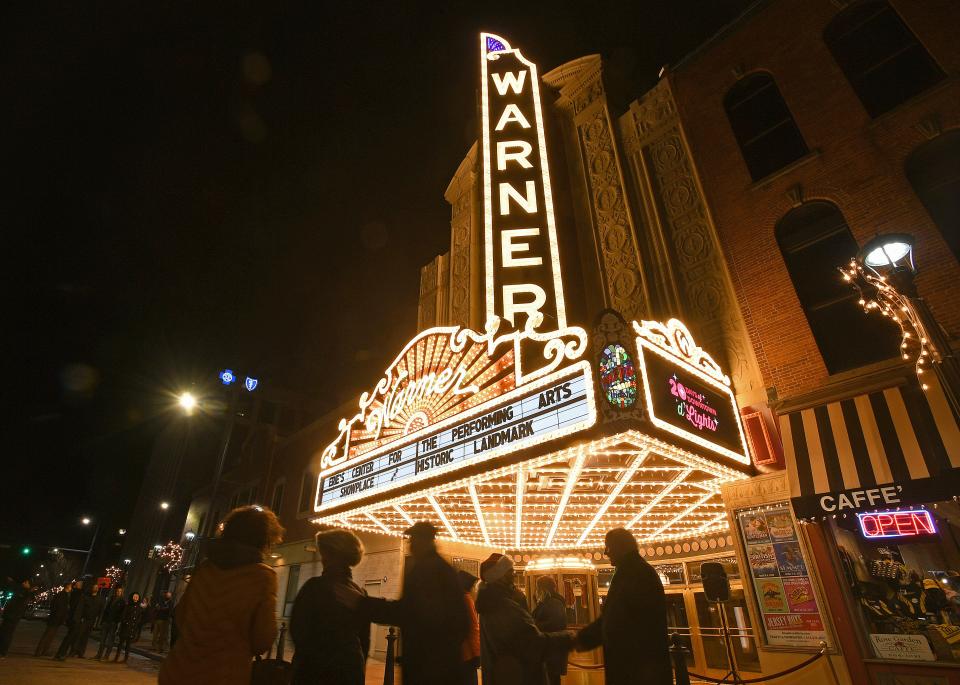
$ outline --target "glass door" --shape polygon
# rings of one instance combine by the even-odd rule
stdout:
[[[736,663],[738,670],[755,672],[759,672],[760,666],[756,642],[742,588],[731,586],[729,602],[722,604],[708,602],[703,591],[696,591],[694,595],[699,635],[707,668],[725,671],[730,669],[723,635],[720,611],[724,611]]]
[[[692,640],[692,633],[685,603],[685,592],[667,592],[666,597],[667,617],[668,635],[676,633],[679,637],[680,643],[687,649],[686,659],[688,667],[693,669],[695,662]]]

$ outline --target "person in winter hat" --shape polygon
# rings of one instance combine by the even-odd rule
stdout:
[[[481,650],[481,666],[484,685],[548,685],[546,660],[558,654],[565,655],[572,645],[573,635],[566,631],[544,633],[539,629],[527,608],[525,599],[514,584],[514,568],[510,558],[495,552],[481,564],[481,576],[483,583],[479,589],[476,604],[480,622]]]

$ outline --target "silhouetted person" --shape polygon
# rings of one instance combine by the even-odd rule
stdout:
[[[538,603],[531,613],[538,628],[545,633],[564,631],[567,627],[566,604],[563,597],[558,593],[556,582],[552,576],[540,576],[537,580],[536,585],[538,596]],[[545,659],[549,685],[560,685],[562,675],[566,674],[567,668],[567,653],[556,653]]]
[[[105,602],[104,598],[99,594],[99,586],[92,584],[89,592],[83,603],[81,611],[81,624],[80,631],[74,646],[74,655],[80,658],[85,658],[85,652],[90,635],[104,608]]]
[[[635,538],[627,529],[618,528],[609,531],[605,536],[606,554],[616,569],[610,584],[602,614],[598,619],[581,630],[577,637],[577,649],[589,649],[603,645],[606,685],[669,685],[673,683],[671,663],[668,648],[665,595],[661,581],[652,566],[640,557]]]
[[[337,601],[334,594],[334,586],[347,586],[356,592],[366,594],[353,582],[351,569],[361,561],[363,553],[362,543],[356,536],[346,530],[327,530],[319,533],[316,538],[316,546],[323,565],[322,575],[308,580],[299,591],[293,606],[290,624],[290,630],[296,649],[293,659],[293,685],[363,685],[365,681],[365,666],[370,646],[370,622],[355,609],[350,609]]]
[[[547,685],[546,659],[558,654],[565,656],[573,642],[572,635],[566,631],[545,633],[539,629],[527,608],[526,599],[514,584],[514,566],[509,557],[494,552],[480,566],[483,583],[478,591],[476,606],[480,621],[482,678],[484,685]]]
[[[36,648],[35,656],[42,657],[47,656],[53,641],[60,627],[64,625],[68,616],[72,586],[66,585],[51,599],[50,612],[46,622],[47,626]]]
[[[154,608],[152,635],[152,648],[162,654],[167,649],[169,642],[170,619],[173,608],[172,592],[166,591],[157,602]]]
[[[175,645],[162,665],[159,674],[159,685],[198,685],[245,684],[251,682],[252,658],[270,649],[277,635],[276,609],[278,584],[276,572],[263,561],[270,548],[281,541],[284,531],[274,513],[265,507],[253,505],[233,509],[224,520],[221,533],[207,548],[207,557],[197,569],[176,609],[176,618],[179,634]]]
[[[82,618],[83,608],[89,595],[83,591],[83,581],[74,581],[70,595],[67,619],[65,623],[68,630],[59,647],[54,659],[62,661],[74,651],[82,630]]]
[[[139,593],[133,593],[122,612],[117,633],[117,650],[113,661],[118,662],[122,651],[124,664],[128,659],[131,645],[136,639],[141,622],[143,609]]]
[[[463,642],[469,631],[469,618],[456,572],[437,552],[435,541],[436,528],[428,522],[417,522],[405,532],[410,538],[411,557],[404,578],[402,597],[398,600],[366,597],[354,590],[341,586],[334,590],[338,600],[348,606],[359,606],[361,613],[376,623],[400,626],[401,635],[403,680],[405,685],[450,685],[459,682],[462,672],[461,651]]]
[[[121,619],[127,603],[123,595],[123,588],[118,587],[108,602],[101,621],[101,634],[100,645],[96,657],[98,659],[108,660],[113,647],[116,641]]]
[[[464,598],[470,620],[470,630],[462,646],[462,668],[463,676],[460,682],[464,685],[478,685],[477,669],[480,665],[480,639],[479,618],[475,606],[474,589],[480,579],[461,569],[457,571],[457,576],[461,583],[461,588],[464,593]]]
[[[4,606],[2,623],[0,621],[0,658],[5,658],[11,644],[16,628],[26,611],[31,594],[31,582],[26,578],[12,589],[13,595]]]

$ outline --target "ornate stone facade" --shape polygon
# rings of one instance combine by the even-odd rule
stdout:
[[[444,196],[451,205],[450,295],[450,323],[466,327],[471,327],[471,290],[472,264],[471,251],[477,226],[476,187],[477,173],[477,146],[475,143],[459,167]]]
[[[578,138],[579,164],[586,187],[586,195],[600,270],[605,306],[619,311],[628,319],[640,319],[648,314],[645,282],[632,214],[629,207],[602,80],[600,57],[595,55],[576,60],[545,75],[544,81],[561,92],[556,106],[571,118]]]
[[[736,391],[744,403],[762,399],[758,370],[718,239],[681,129],[668,81],[662,81],[644,97],[633,103],[619,122],[632,173],[635,193],[648,213],[645,223],[649,228],[651,245],[661,244],[665,249],[644,255],[648,270],[659,275],[655,282],[666,285],[657,298],[663,307],[672,308],[698,335],[706,349],[716,356],[729,371]]]

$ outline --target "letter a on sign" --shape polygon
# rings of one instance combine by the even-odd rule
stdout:
[[[496,316],[502,320],[502,330],[524,329],[532,322],[542,330],[556,330],[567,327],[553,203],[549,172],[537,68],[504,38],[484,32],[481,37],[481,129],[484,205],[486,318]]]

